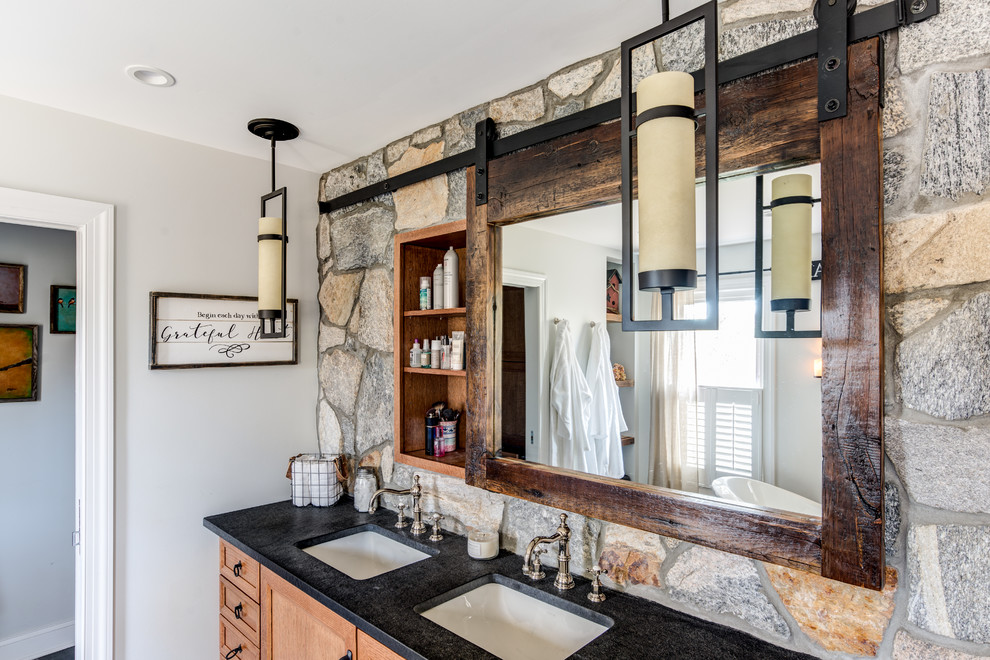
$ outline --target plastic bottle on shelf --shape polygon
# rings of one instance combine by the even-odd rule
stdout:
[[[433,368],[442,368],[441,359],[441,340],[438,338],[431,343],[431,364]]]
[[[444,290],[443,307],[449,309],[459,307],[459,291],[458,256],[452,245],[443,257],[443,280]]]
[[[437,266],[433,273],[433,309],[440,309],[444,308],[444,274],[443,263],[437,265]]]
[[[414,340],[414,344],[411,353],[410,366],[416,368],[421,366],[421,359],[422,351],[418,339]]]
[[[421,359],[420,368],[431,368],[431,356],[430,339],[424,339],[423,347],[421,354]]]

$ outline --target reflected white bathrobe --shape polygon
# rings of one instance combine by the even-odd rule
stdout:
[[[628,429],[622,413],[618,389],[612,370],[610,358],[610,341],[605,325],[600,323],[592,329],[592,340],[586,372],[586,378],[591,394],[591,401],[588,428],[589,440],[594,448],[597,461],[596,469],[590,470],[599,475],[620,478],[625,475],[620,434]]]
[[[568,321],[560,320],[556,326],[554,351],[550,374],[550,409],[551,465],[586,472],[597,473],[597,458],[587,433],[591,401],[591,393],[583,372],[578,364]]]

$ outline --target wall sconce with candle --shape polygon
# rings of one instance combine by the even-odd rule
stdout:
[[[823,368],[823,362],[820,358],[814,360],[813,365],[813,374],[815,378],[822,378]]]
[[[812,197],[812,177],[807,174],[790,174],[774,178],[771,183],[772,200],[769,206],[764,205],[764,176],[756,177],[755,250],[755,337],[760,338],[821,338],[820,320],[818,330],[795,330],[795,313],[811,310],[812,262],[812,206],[821,201]],[[775,331],[763,329],[764,214],[769,209],[771,213],[771,288],[770,311],[786,314],[786,329]]]
[[[695,110],[695,92],[716,89],[717,42],[716,7],[714,0],[671,20],[667,1],[663,3],[663,24],[624,42],[621,47],[621,87],[623,280],[629,284],[623,289],[622,324],[623,331],[690,330],[718,329],[718,142],[717,93],[705,93],[705,107]],[[634,130],[633,125],[632,50],[700,21],[704,21],[705,63],[699,76],[677,71],[664,71],[645,78],[637,87]],[[706,238],[705,248],[706,316],[701,319],[674,319],[673,293],[696,288],[698,275],[695,218],[695,129],[699,118],[704,116],[705,132]],[[661,293],[662,306],[660,320],[634,319],[634,294],[637,289]],[[639,214],[639,255],[638,278],[632,278],[634,237],[632,179],[632,138],[637,140],[637,163]]]
[[[295,139],[299,134],[298,128],[292,124],[282,120],[267,118],[259,118],[248,122],[248,131],[269,141],[271,145],[271,171],[272,191],[261,197],[261,205],[258,238],[258,313],[260,322],[259,338],[285,338],[287,333],[286,290],[286,247],[288,240],[286,228],[287,202],[287,191],[285,187],[276,189],[275,165],[276,142]],[[267,204],[278,197],[281,201],[280,216],[270,216],[267,212]]]

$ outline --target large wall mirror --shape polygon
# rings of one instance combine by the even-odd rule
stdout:
[[[720,86],[720,329],[716,332],[625,332],[606,315],[609,271],[621,264],[619,123],[601,124],[489,162],[487,205],[468,204],[468,484],[875,589],[883,585],[882,341],[881,244],[880,44],[874,39],[849,47],[849,115],[818,125],[815,60]],[[757,207],[768,203],[772,179],[793,172],[809,173],[814,181],[814,261],[822,259],[810,313],[798,315],[797,329],[821,328],[822,338],[763,339],[754,337],[753,311],[768,300],[754,285]],[[552,384],[555,351],[569,350],[590,391],[612,374],[587,365],[622,363],[627,387],[600,390],[617,398],[622,420],[606,419],[618,433],[593,452],[577,454],[555,440],[554,395],[566,390]],[[697,292],[678,294],[679,313],[704,315],[704,276]],[[636,295],[636,318],[650,318],[657,305],[652,293]],[[764,307],[764,329],[779,329],[780,321]],[[468,199],[474,199],[474,171],[469,172]],[[764,200],[757,201],[757,177],[763,178]],[[698,148],[698,167],[703,168],[703,147]]]
[[[621,221],[618,205],[601,206],[509,225],[502,230],[502,314],[496,348],[502,384],[496,405],[501,412],[501,455],[550,466],[820,517],[822,485],[820,338],[758,338],[754,330],[756,304],[760,304],[766,330],[784,330],[785,318],[770,309],[772,277],[772,225],[768,208],[773,179],[798,173],[811,178],[813,198],[820,198],[818,164],[767,175],[740,176],[720,182],[719,253],[719,327],[718,331],[658,332],[624,332],[619,316],[621,277]],[[821,258],[821,206],[811,206],[810,310],[796,314],[795,329],[815,331],[820,325],[821,283],[814,271]],[[704,318],[706,279],[702,266],[698,288],[675,295],[678,318]],[[635,318],[653,318],[660,312],[660,294],[637,292]],[[696,189],[698,263],[704,265],[704,184]],[[756,294],[756,207],[763,223],[761,296]],[[574,401],[586,401],[587,420],[570,419]],[[757,181],[765,178],[760,202],[757,206]]]

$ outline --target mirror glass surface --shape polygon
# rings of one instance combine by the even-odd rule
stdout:
[[[755,296],[756,176],[720,181],[719,246],[719,331],[624,332],[613,309],[621,305],[621,212],[616,204],[509,225],[502,229],[503,307],[498,357],[502,375],[500,399],[503,456],[819,517],[822,487],[821,382],[814,371],[821,354],[820,338],[755,338]],[[675,315],[679,318],[705,317],[704,185],[697,187],[698,289],[675,294]],[[770,312],[772,213],[764,211],[763,328],[784,330],[784,313]],[[820,328],[820,281],[814,280],[810,310],[796,314],[797,330]],[[659,318],[659,294],[638,291],[634,297],[634,319]],[[769,206],[773,178],[802,172],[812,175],[812,196],[820,198],[818,164],[764,176],[764,205]],[[821,213],[817,201],[812,209],[812,261],[821,259]]]

